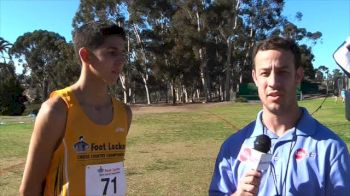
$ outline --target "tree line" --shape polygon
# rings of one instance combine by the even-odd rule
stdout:
[[[120,98],[126,103],[145,103],[149,104],[160,102],[192,102],[229,101],[235,99],[238,93],[240,84],[252,82],[251,75],[252,62],[251,57],[251,51],[258,41],[274,35],[293,39],[299,43],[302,54],[302,65],[305,69],[306,80],[315,81],[319,79],[314,76],[329,78],[323,66],[320,70],[313,68],[314,56],[311,49],[322,36],[322,32],[310,32],[304,28],[300,28],[281,14],[285,5],[283,0],[147,0],[140,1],[119,0],[81,0],[79,7],[72,21],[72,30],[78,28],[84,24],[94,21],[116,23],[125,29],[127,36],[127,63],[119,77],[119,82],[115,85],[110,87],[111,94]],[[11,89],[4,83],[11,83],[17,91],[18,97],[9,99],[23,101],[22,94],[23,89],[30,89],[35,96],[30,98],[34,102],[41,102],[47,99],[50,92],[73,83],[78,78],[80,71],[80,66],[74,55],[73,44],[57,33],[44,30],[36,30],[23,34],[12,44],[1,38],[0,47],[2,58],[0,70],[1,81],[0,86],[0,108]],[[23,73],[16,75],[14,71],[14,58],[19,66],[23,66]],[[297,12],[294,19],[298,21],[302,19],[302,13]],[[5,114],[1,108],[0,113]]]

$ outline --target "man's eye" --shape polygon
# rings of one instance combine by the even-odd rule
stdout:
[[[115,51],[109,51],[109,54],[112,55],[116,55],[119,54]]]
[[[283,70],[279,71],[279,74],[287,74],[289,72],[286,70]]]
[[[261,72],[261,74],[259,75],[264,76],[268,76],[269,74],[269,72]]]

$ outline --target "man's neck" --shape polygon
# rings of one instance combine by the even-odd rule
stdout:
[[[96,106],[96,107],[108,105],[110,102],[110,97],[108,94],[107,85],[104,83],[99,82],[101,81],[90,79],[85,78],[87,77],[80,77],[78,81],[70,87],[75,91],[75,93],[77,97],[82,103],[92,106]]]
[[[294,127],[295,127],[301,115],[301,109],[297,108],[294,109],[294,110],[284,114],[274,114],[266,110],[263,110],[262,119],[264,124],[269,130],[273,132],[280,137],[280,136],[284,135],[285,132]]]

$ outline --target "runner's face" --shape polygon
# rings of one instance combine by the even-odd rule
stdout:
[[[120,36],[116,35],[112,35],[105,39],[104,43],[92,52],[93,59],[91,64],[92,64],[94,71],[98,77],[102,79],[105,83],[110,84],[115,83],[117,79],[123,68],[125,61],[125,53],[124,40]]]

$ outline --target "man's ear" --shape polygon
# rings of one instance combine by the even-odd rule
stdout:
[[[89,63],[89,50],[87,48],[83,47],[79,49],[79,56],[81,60],[82,63]]]
[[[252,70],[252,77],[256,86],[258,86],[257,81],[256,73],[254,67]]]
[[[296,71],[296,80],[298,85],[300,85],[304,77],[304,71],[303,67],[299,66]]]

